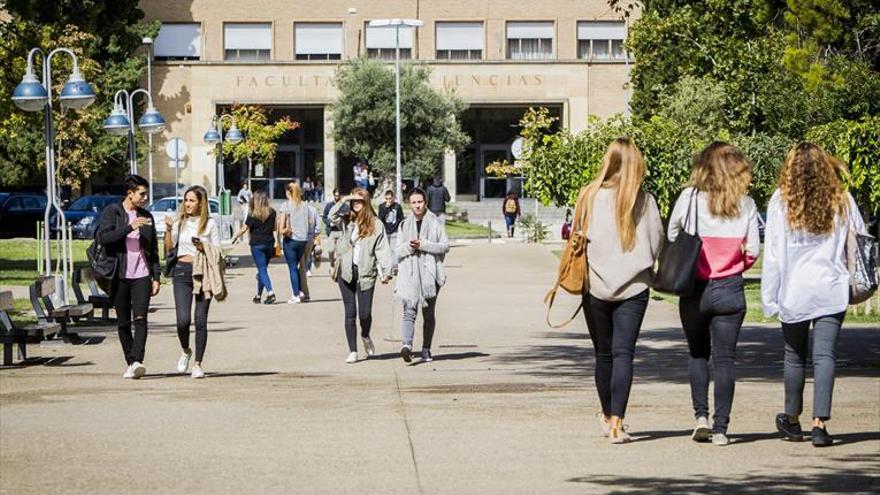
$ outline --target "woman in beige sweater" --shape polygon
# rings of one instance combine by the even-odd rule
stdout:
[[[631,388],[635,345],[647,306],[654,262],[659,255],[665,233],[654,197],[641,190],[645,174],[645,165],[639,150],[628,138],[618,138],[608,146],[599,175],[579,194],[579,201],[587,201],[587,250],[589,266],[589,292],[584,295],[585,316],[595,353],[595,381],[602,409],[600,420],[604,434],[614,443],[627,443],[631,439],[623,428],[623,420]]]

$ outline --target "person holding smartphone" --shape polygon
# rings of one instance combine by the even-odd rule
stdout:
[[[207,320],[211,300],[202,290],[194,295],[193,262],[197,252],[204,252],[206,242],[212,244],[216,249],[220,249],[220,236],[217,224],[208,214],[208,193],[202,186],[194,185],[186,190],[178,217],[175,221],[171,216],[166,216],[166,231],[165,242],[166,257],[175,256],[176,260],[172,273],[178,337],[182,348],[182,353],[178,361],[177,368],[178,373],[187,373],[193,353],[190,347],[190,328],[192,321],[192,306],[195,299],[195,325],[196,341],[195,364],[190,375],[194,378],[205,378],[202,364],[207,342]]]
[[[95,240],[105,248],[108,256],[117,258],[116,273],[113,277],[109,294],[116,310],[119,338],[127,365],[123,378],[138,379],[145,375],[144,360],[148,326],[147,322],[150,299],[158,294],[160,287],[160,270],[157,238],[152,215],[145,207],[148,197],[149,181],[137,175],[130,175],[124,181],[125,199],[121,202],[110,205],[102,211]]]

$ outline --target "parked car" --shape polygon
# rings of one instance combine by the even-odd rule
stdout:
[[[159,199],[146,208],[153,214],[157,235],[164,238],[165,230],[165,217],[169,215],[176,216],[183,198],[177,198],[171,196]],[[220,216],[220,201],[216,198],[209,198],[209,214],[217,223],[219,228],[226,228],[226,236],[221,230],[221,238],[225,237],[229,238],[234,227],[234,218],[232,214]]]
[[[0,193],[0,237],[4,238],[19,237],[27,237],[34,238],[36,234],[36,223],[43,220],[47,201],[45,194],[33,193],[5,193]]]
[[[112,195],[91,195],[80,197],[68,205],[64,208],[65,220],[72,225],[73,238],[78,239],[89,239],[93,238],[99,222],[101,212],[107,206],[113,203],[122,201],[124,196]],[[55,220],[56,214],[54,211],[50,218],[50,226],[53,233],[57,230]]]

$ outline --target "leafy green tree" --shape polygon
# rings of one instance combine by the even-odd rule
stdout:
[[[279,139],[287,132],[295,130],[300,124],[286,116],[271,123],[265,107],[257,105],[249,105],[235,104],[232,108],[232,113],[236,126],[242,133],[245,139],[239,143],[223,142],[223,154],[237,162],[247,159],[248,167],[248,178],[252,177],[254,160],[266,163],[272,163],[275,158]],[[223,120],[224,132],[232,125]]]
[[[84,110],[70,111],[54,105],[56,155],[59,183],[78,187],[93,174],[105,172],[112,176],[122,176],[127,169],[127,144],[125,140],[108,134],[102,128],[103,119],[111,112],[113,95],[117,89],[135,89],[145,74],[145,59],[134,55],[144,36],[156,36],[159,24],[142,24],[143,14],[135,0],[9,0],[3,5],[10,18],[0,24],[0,57],[5,63],[0,77],[0,117],[0,187],[19,187],[44,185],[43,113],[26,113],[14,107],[9,97],[25,72],[28,51],[33,47],[40,47],[46,52],[61,46],[69,47],[77,54],[83,74],[97,92],[96,102]],[[58,56],[53,59],[53,85],[56,95],[70,73],[71,65],[68,57]],[[146,147],[139,144],[138,149],[144,152]],[[36,70],[42,70],[40,61]]]
[[[339,92],[337,99],[331,106],[334,138],[338,151],[367,159],[372,167],[388,175],[393,175],[395,170],[395,106],[394,71],[386,64],[375,60],[357,59],[343,65],[336,72],[335,84]],[[400,83],[401,103],[401,157],[404,176],[425,179],[434,176],[439,170],[444,154],[448,150],[460,150],[470,140],[462,130],[458,119],[467,105],[455,95],[442,93],[429,86],[429,69],[405,63],[401,68]]]

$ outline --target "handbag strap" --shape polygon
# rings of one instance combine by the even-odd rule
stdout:
[[[695,186],[692,191],[691,197],[689,199],[688,209],[685,218],[684,222],[684,226],[685,233],[689,222],[691,211],[691,204],[693,204],[694,218],[695,216],[694,234],[692,235],[698,236],[698,217],[699,211],[698,190]]]

